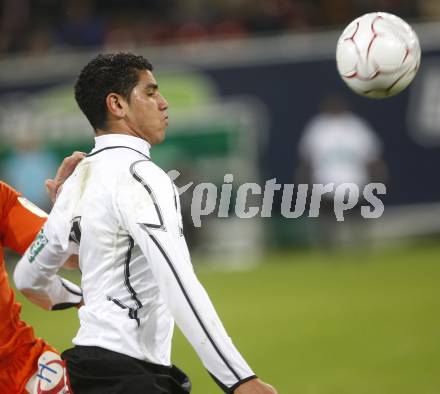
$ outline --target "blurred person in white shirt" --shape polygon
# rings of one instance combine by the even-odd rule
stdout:
[[[334,211],[335,207],[334,192],[326,193],[322,196],[318,225],[318,229],[315,233],[317,243],[323,246],[333,246],[341,237],[351,242],[356,242],[356,238],[365,230],[360,224],[362,219],[359,208],[362,202],[362,191],[369,182],[383,182],[386,177],[386,169],[382,156],[383,149],[382,144],[372,127],[362,118],[351,111],[343,98],[337,95],[327,96],[323,102],[321,111],[307,123],[299,143],[299,151],[300,163],[297,175],[298,180],[303,183],[327,185],[334,184],[334,191],[340,184],[349,183],[357,185],[359,192],[359,203],[348,214],[348,224],[337,223]],[[354,227],[361,228],[361,232],[353,231]],[[344,229],[348,231],[337,232]]]

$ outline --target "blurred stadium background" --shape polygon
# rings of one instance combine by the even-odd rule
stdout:
[[[276,386],[282,394],[304,393],[309,394],[432,394],[440,392],[440,276],[438,236],[440,232],[440,184],[437,173],[440,163],[440,4],[437,0],[303,0],[109,0],[105,1],[5,0],[0,2],[0,176],[44,208],[49,209],[42,181],[53,174],[58,162],[74,150],[88,151],[92,145],[92,131],[73,100],[72,85],[81,67],[100,51],[130,50],[145,55],[154,65],[162,92],[170,104],[170,124],[166,143],[153,149],[153,157],[165,170],[179,170],[178,185],[189,181],[223,183],[223,174],[234,173],[234,187],[243,182],[264,182],[275,177],[278,183],[297,183],[298,145],[307,122],[319,112],[323,100],[330,95],[338,95],[348,102],[352,111],[367,120],[383,143],[383,157],[388,171],[384,216],[379,219],[358,223],[362,234],[355,246],[338,240],[328,249],[316,242],[316,219],[287,219],[281,215],[281,192],[276,192],[271,218],[236,219],[232,206],[230,218],[217,218],[215,212],[203,220],[201,229],[194,228],[189,220],[190,194],[182,195],[187,235],[201,277],[235,341],[258,374]],[[398,96],[385,100],[369,100],[352,94],[338,77],[334,57],[336,41],[343,27],[362,13],[381,10],[393,13],[409,21],[419,36],[423,50],[422,66],[412,85]],[[75,311],[47,313],[24,302],[23,317],[33,324],[37,332],[60,349],[68,348],[77,326]],[[181,336],[177,335],[173,359],[193,377],[195,394],[209,394],[219,392]],[[334,222],[334,232],[344,225]],[[15,256],[9,256],[10,268]]]

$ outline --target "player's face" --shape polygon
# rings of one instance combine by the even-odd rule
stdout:
[[[149,70],[139,71],[139,80],[137,84],[133,89],[130,96],[130,100],[126,119],[129,123],[131,128],[137,136],[147,141],[152,145],[162,142],[165,137],[165,130],[168,124],[168,113],[167,115],[168,103],[159,92],[157,83],[152,73]]]

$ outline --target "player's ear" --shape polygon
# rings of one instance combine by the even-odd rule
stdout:
[[[118,118],[122,118],[126,115],[128,108],[128,104],[125,98],[120,95],[116,93],[109,93],[106,98],[106,104],[108,113]]]

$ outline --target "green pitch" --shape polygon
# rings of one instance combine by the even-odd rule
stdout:
[[[259,376],[276,386],[281,394],[440,394],[440,246],[431,243],[372,251],[336,253],[300,252],[266,255],[263,264],[250,270],[234,272],[209,269],[202,264],[198,270],[199,276],[212,298],[233,340]],[[34,325],[37,333],[62,350],[68,347],[78,325],[75,311],[45,312],[18,298],[23,301],[23,318]],[[202,367],[191,347],[185,342],[180,333],[176,331],[173,360],[191,376],[195,394],[213,394],[221,392]]]

